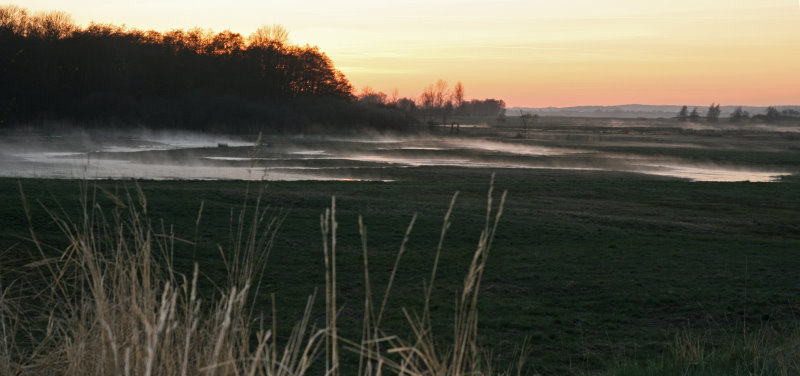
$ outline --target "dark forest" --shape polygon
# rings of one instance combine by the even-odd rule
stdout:
[[[0,119],[6,127],[14,125],[55,128],[67,124],[88,127],[139,127],[224,132],[299,132],[319,129],[345,131],[354,131],[365,127],[380,130],[400,130],[408,127],[413,120],[400,110],[391,106],[357,101],[347,79],[317,47],[293,45],[287,42],[287,31],[280,26],[264,26],[247,37],[228,31],[216,33],[199,28],[164,32],[135,30],[113,25],[93,23],[85,27],[77,27],[67,13],[59,12],[30,14],[17,6],[0,6]]]

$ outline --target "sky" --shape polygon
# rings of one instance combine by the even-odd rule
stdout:
[[[800,105],[800,0],[393,0],[225,0],[18,0],[15,4],[31,11],[60,10],[70,13],[77,24],[86,25],[92,21],[162,31],[200,27],[220,31],[228,29],[246,36],[262,25],[281,24],[289,30],[292,43],[318,45],[359,91],[367,86],[390,94],[396,89],[401,97],[417,97],[426,86],[442,78],[452,85],[462,81],[467,98],[500,98],[510,106],[546,107],[553,106],[638,104],[739,105]]]

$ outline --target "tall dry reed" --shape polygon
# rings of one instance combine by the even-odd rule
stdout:
[[[496,375],[477,343],[479,288],[505,199],[505,191],[495,206],[493,180],[488,193],[485,224],[465,278],[456,307],[452,343],[444,348],[436,345],[429,310],[431,295],[450,217],[457,198],[456,192],[445,216],[430,280],[426,288],[424,310],[418,314],[402,309],[414,334],[412,338],[401,338],[382,327],[390,292],[416,216],[412,219],[399,250],[389,282],[379,302],[375,299],[370,281],[366,226],[359,220],[363,250],[365,297],[361,339],[340,338],[338,327],[337,283],[336,266],[337,229],[335,197],[320,218],[325,266],[325,322],[320,325],[312,320],[311,310],[316,296],[309,296],[304,312],[285,341],[276,341],[275,302],[272,298],[272,322],[266,324],[253,302],[279,222],[262,204],[260,193],[253,205],[232,213],[231,242],[228,249],[219,248],[227,273],[227,283],[212,294],[199,294],[197,263],[189,276],[176,271],[172,263],[176,242],[193,243],[176,236],[171,228],[155,225],[148,217],[148,200],[138,184],[119,195],[84,182],[80,218],[72,221],[62,208],[44,208],[63,234],[67,244],[56,257],[48,257],[54,251],[39,241],[32,227],[28,239],[38,253],[23,266],[39,278],[0,278],[0,373],[4,374],[131,375],[305,375],[315,369],[333,376],[341,374],[342,349],[359,354],[358,375]],[[113,207],[102,208],[97,197],[106,196]],[[32,220],[26,196],[22,195],[26,216]],[[195,225],[199,227],[203,209],[202,202]],[[10,270],[0,266],[0,277]],[[199,297],[212,295],[208,302]]]

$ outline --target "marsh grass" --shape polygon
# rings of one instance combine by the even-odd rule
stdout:
[[[800,327],[794,324],[775,326],[766,324],[756,328],[748,328],[743,325],[731,330],[721,330],[681,328],[670,333],[671,338],[662,357],[645,360],[622,361],[610,366],[605,375],[690,375],[694,376],[715,375],[766,375],[783,376],[800,374]]]
[[[493,201],[493,177],[487,200],[485,224],[456,301],[452,341],[443,346],[434,334],[429,307],[440,256],[458,193],[454,194],[444,220],[430,279],[426,284],[424,308],[421,313],[387,305],[395,276],[416,218],[412,219],[396,257],[388,285],[380,295],[372,291],[366,226],[359,217],[363,256],[365,292],[362,332],[360,339],[340,338],[338,327],[337,280],[336,267],[337,229],[335,197],[320,218],[325,266],[325,323],[316,322],[312,313],[316,294],[308,297],[306,307],[287,338],[277,340],[276,301],[271,294],[272,313],[255,304],[270,249],[281,221],[269,207],[263,207],[260,192],[250,208],[245,204],[238,213],[231,211],[230,246],[218,249],[228,277],[224,284],[215,284],[213,294],[200,290],[202,275],[196,262],[189,273],[180,273],[173,263],[177,243],[195,244],[176,235],[170,227],[149,220],[147,199],[138,184],[119,195],[84,182],[81,189],[81,214],[73,220],[62,207],[43,208],[64,236],[66,247],[48,246],[37,239],[24,190],[19,186],[25,213],[30,225],[28,239],[36,253],[0,265],[0,374],[148,375],[268,375],[343,374],[342,351],[355,354],[359,362],[346,368],[358,370],[358,375],[479,375],[510,374],[494,370],[490,354],[482,350],[478,342],[478,299],[480,284],[505,200],[505,191],[497,204]],[[409,339],[394,334],[398,329],[383,327],[383,316],[390,309],[402,310],[413,334]],[[195,239],[203,212],[202,202],[195,223]],[[104,208],[99,202],[110,202],[112,207]],[[3,260],[12,260],[8,249]],[[514,373],[522,373],[521,362]]]

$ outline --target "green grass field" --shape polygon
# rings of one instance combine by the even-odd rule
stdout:
[[[496,190],[508,190],[508,198],[484,276],[479,307],[481,343],[503,361],[509,361],[514,348],[529,338],[530,350],[527,372],[546,374],[640,371],[634,364],[669,355],[676,330],[710,336],[729,333],[746,325],[752,328],[773,327],[780,331],[797,323],[800,294],[800,179],[790,176],[777,183],[707,183],[612,172],[508,169],[496,171]],[[410,333],[400,308],[421,312],[424,281],[429,277],[444,215],[454,192],[460,191],[447,235],[431,304],[435,332],[445,340],[452,330],[453,306],[483,226],[491,170],[446,167],[425,167],[393,170],[394,182],[244,182],[140,181],[147,198],[148,218],[194,244],[175,243],[175,269],[190,274],[193,260],[200,262],[202,294],[215,295],[212,285],[226,278],[217,246],[229,249],[232,220],[248,195],[263,189],[263,199],[282,220],[269,257],[257,306],[270,316],[268,293],[275,293],[281,338],[301,316],[307,296],[325,287],[320,216],[335,195],[339,225],[337,260],[341,336],[357,339],[360,333],[364,291],[361,245],[357,220],[362,215],[368,231],[370,270],[376,292],[385,286],[408,223],[415,213],[419,214],[396,277],[384,326],[396,333]],[[0,179],[0,250],[5,250],[6,270],[28,254],[37,254],[30,242],[19,188],[20,184],[31,208],[32,226],[40,241],[63,249],[65,240],[42,208],[62,208],[67,215],[78,219],[82,182],[65,180]],[[95,185],[109,192],[133,191],[134,182],[102,181],[88,183],[90,195]],[[323,325],[326,311],[319,298],[312,318]],[[114,206],[100,190],[96,201],[106,208]],[[202,201],[204,208],[196,236],[195,222]]]

